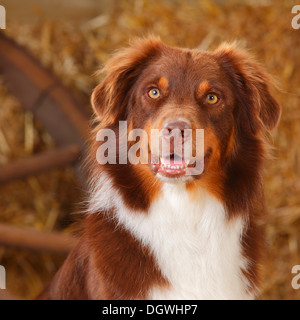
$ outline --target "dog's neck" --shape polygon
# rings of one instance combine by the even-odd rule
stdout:
[[[254,298],[254,293],[247,292],[250,285],[243,273],[247,269],[249,262],[243,255],[242,237],[247,222],[240,217],[229,219],[222,203],[203,189],[199,189],[197,195],[191,196],[186,190],[185,183],[177,184],[164,183],[162,194],[152,204],[147,212],[134,212],[125,206],[120,195],[112,186],[107,178],[102,177],[102,185],[91,199],[90,212],[106,211],[113,204],[116,217],[119,223],[152,252],[163,276],[170,285],[166,287],[153,287],[148,296],[152,299],[242,299]]]

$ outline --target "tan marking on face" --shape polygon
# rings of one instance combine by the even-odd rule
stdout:
[[[210,85],[208,81],[205,80],[201,82],[198,87],[197,91],[199,95],[203,95],[204,94],[210,89]]]
[[[212,149],[212,153],[209,159],[208,158],[208,163],[204,163],[205,168],[205,172],[203,173],[201,178],[190,183],[187,183],[186,188],[190,195],[191,199],[197,200],[198,192],[200,186],[209,192],[221,201],[222,201],[223,197],[223,192],[221,187],[223,184],[224,179],[224,175],[221,169],[220,162],[220,149],[218,140],[216,136],[213,131],[208,127],[205,132],[205,154],[208,149]]]
[[[143,181],[143,185],[141,186],[146,192],[151,200],[151,203],[156,200],[161,193],[162,183],[158,178],[154,176],[148,164],[146,164],[145,158],[142,158],[143,164],[139,163],[133,167],[137,168],[136,169],[136,174],[140,177],[140,181]],[[142,136],[140,142],[141,148],[145,148],[143,155],[148,155],[147,159],[149,164],[151,161],[151,157],[152,153],[150,151],[148,154],[148,143],[151,151],[157,148],[157,146],[151,146],[151,130],[153,127],[152,118],[146,122],[146,123],[143,129],[145,130],[146,134]],[[153,139],[154,144],[159,143],[156,139]],[[154,154],[157,156],[159,154]]]
[[[161,77],[159,81],[158,82],[158,86],[164,90],[167,90],[169,86],[169,83],[166,77]]]
[[[233,154],[235,153],[236,146],[235,141],[235,137],[234,139],[235,134],[234,132],[234,128],[233,126],[231,133],[228,143],[227,149],[226,152],[226,157],[228,157]]]

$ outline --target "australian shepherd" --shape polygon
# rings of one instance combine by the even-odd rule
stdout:
[[[256,299],[259,293],[259,269],[263,240],[262,231],[258,222],[265,210],[262,183],[262,167],[268,151],[267,135],[278,123],[281,109],[269,90],[274,81],[247,51],[231,44],[223,44],[214,51],[169,47],[156,37],[134,41],[131,46],[116,53],[103,69],[103,81],[93,90],[92,100],[96,121],[93,132],[93,140],[88,161],[89,175],[88,208],[84,220],[80,240],[45,291],[40,295],[39,299]],[[158,131],[157,139],[150,139],[154,133]]]

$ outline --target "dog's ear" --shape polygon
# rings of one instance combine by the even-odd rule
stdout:
[[[104,79],[94,90],[91,99],[91,103],[96,114],[99,120],[104,122],[108,125],[120,120],[125,113],[126,105],[128,102],[128,93],[143,69],[148,63],[160,53],[163,46],[163,44],[159,38],[154,37],[150,37],[146,39],[139,39],[134,41],[131,46],[116,53],[107,63],[101,72],[105,75]]]
[[[242,125],[248,125],[250,130],[255,134],[262,128],[269,130],[275,128],[279,121],[281,113],[281,109],[278,103],[270,92],[270,86],[275,85],[274,81],[271,77],[251,56],[246,50],[239,49],[236,45],[222,44],[214,53],[214,54],[232,84],[235,91],[238,104],[238,108],[242,108],[245,116],[240,116],[248,120]]]

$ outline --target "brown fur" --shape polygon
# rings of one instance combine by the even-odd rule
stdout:
[[[127,119],[132,128],[143,128],[148,131],[152,128],[161,128],[166,121],[184,116],[190,122],[193,129],[205,128],[205,150],[207,157],[203,174],[186,184],[192,198],[201,185],[222,201],[226,208],[230,220],[241,215],[249,221],[249,226],[245,233],[243,240],[244,255],[251,261],[251,266],[245,273],[252,285],[258,284],[258,265],[263,234],[257,225],[257,219],[264,211],[264,203],[261,177],[263,162],[267,154],[265,133],[277,126],[280,116],[280,107],[270,92],[271,78],[250,56],[247,52],[232,45],[223,45],[214,52],[208,52],[168,47],[157,38],[137,41],[131,46],[115,55],[104,68],[105,79],[95,90],[92,96],[92,102],[98,121],[96,129],[111,128],[118,134],[118,121]],[[97,212],[86,217],[80,244],[74,249],[50,285],[39,298],[46,299],[144,299],[148,291],[153,285],[167,286],[167,282],[160,273],[159,269],[149,249],[134,239],[130,233],[116,224],[113,211],[106,213]],[[93,144],[88,163],[91,177],[99,176],[103,170],[107,173],[129,209],[146,213],[161,189],[161,183],[152,172],[149,165],[100,165],[95,161],[98,142]],[[206,105],[204,96],[212,90],[220,99],[217,105]],[[156,100],[149,99],[145,93],[153,86],[161,89],[161,97]],[[151,145],[148,151],[151,154]]]

